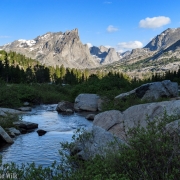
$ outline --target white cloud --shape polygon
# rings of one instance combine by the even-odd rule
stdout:
[[[141,28],[157,28],[161,27],[170,23],[171,21],[169,17],[161,16],[156,17],[150,18],[148,17],[144,19],[140,20],[139,25]]]
[[[91,43],[86,43],[89,48],[93,46]]]
[[[109,33],[118,31],[118,28],[114,27],[113,25],[109,25],[107,28],[107,30]]]
[[[143,44],[139,41],[131,41],[127,42],[122,42],[117,44],[117,50],[118,52],[122,52],[133,49],[138,48],[142,48],[143,46]]]

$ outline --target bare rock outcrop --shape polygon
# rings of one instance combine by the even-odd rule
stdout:
[[[8,116],[10,113],[10,115],[15,114],[13,115],[17,114],[21,114],[24,113],[24,112],[17,110],[9,108],[0,108],[0,116]]]
[[[118,148],[118,143],[122,144],[126,144],[128,141],[128,133],[129,128],[133,128],[138,126],[147,127],[148,121],[152,121],[159,117],[162,117],[165,112],[168,116],[175,115],[180,115],[180,100],[175,100],[171,101],[167,101],[153,103],[141,104],[133,106],[122,112],[118,111],[119,110],[114,110],[103,112],[95,116],[93,123],[92,129],[88,131],[91,135],[88,140],[86,135],[84,141],[80,142],[77,141],[72,155],[76,154],[83,159],[87,159],[97,154],[104,155],[107,149],[112,151]],[[180,133],[180,127],[179,120],[173,122],[166,125],[166,129],[170,132],[176,130],[176,132]],[[114,142],[112,147],[109,144],[110,142]]]
[[[84,68],[90,68],[99,66],[99,63],[95,61],[91,55],[87,45],[83,45],[79,38],[78,29],[73,29],[75,30],[63,32],[65,33],[59,32],[55,33],[49,32],[32,40],[25,40],[21,39],[0,47],[2,49],[6,51],[13,51],[24,55],[33,59],[35,59],[44,64],[47,66],[54,66],[58,65],[61,66],[62,64],[66,67],[81,69]]]
[[[131,95],[135,95],[143,100],[153,101],[163,97],[177,97],[178,95],[178,84],[176,82],[172,82],[169,80],[165,80],[161,82],[156,82],[144,84],[141,86],[135,89],[130,91],[130,92],[123,93],[115,97],[115,99],[125,99],[129,96]]]
[[[59,102],[56,108],[56,111],[61,112],[68,112],[66,111],[70,112],[73,112],[74,110],[74,104],[70,102],[64,101],[60,101],[62,102]]]
[[[11,137],[7,134],[5,130],[0,126],[0,143],[1,147],[4,143],[9,143],[10,144],[14,143],[14,142]]]
[[[71,151],[71,155],[75,155],[75,154],[81,159],[86,160],[93,157],[98,154],[100,155],[104,155],[106,154],[106,150],[110,150],[112,152],[117,150],[118,148],[118,144],[125,144],[125,142],[119,139],[116,139],[113,135],[113,134],[98,126],[93,126],[93,128],[88,130],[84,135],[84,137],[81,137],[81,141],[77,142],[75,143],[77,143]],[[112,142],[116,142],[115,141],[119,143],[117,144],[112,145]],[[90,133],[90,135],[87,134]]]
[[[76,97],[75,101],[74,106],[75,111],[98,111],[98,100],[101,98],[96,94],[80,94]]]

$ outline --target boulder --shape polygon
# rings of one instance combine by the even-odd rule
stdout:
[[[12,139],[0,125],[0,143],[1,145],[5,143],[3,142],[7,143],[11,143],[10,144],[14,143],[14,141]]]
[[[7,108],[0,108],[0,116],[8,116],[9,114],[13,115],[11,114],[18,114],[16,115],[21,114],[24,112],[18,110]]]
[[[125,99],[129,96],[131,95],[135,95],[139,98],[143,100],[152,101],[156,100],[163,97],[177,97],[178,95],[178,84],[176,82],[172,82],[169,80],[165,80],[161,82],[156,82],[144,84],[141,86],[129,92],[123,93],[115,97],[115,99]]]
[[[104,100],[100,98],[98,100],[98,111],[102,111],[102,107],[104,102]]]
[[[64,101],[60,101],[62,102],[59,102],[56,108],[56,111],[61,112],[67,112],[67,109],[69,111],[70,109],[73,113],[74,109],[74,104],[70,102]]]
[[[88,114],[86,117],[87,120],[92,120],[93,122],[95,115],[96,114]]]
[[[180,135],[180,119],[177,120],[167,124],[165,127],[166,131],[170,133],[171,134],[176,134],[176,133]]]
[[[174,101],[169,101],[157,102],[153,103],[141,104],[130,107],[123,112],[118,111],[114,110],[103,112],[95,116],[95,118],[93,122],[94,125],[101,127],[108,131],[117,137],[121,139],[126,140],[127,138],[127,132],[129,128],[137,127],[139,125],[142,127],[146,127],[147,123],[147,118],[150,122],[151,121],[158,117],[163,115],[166,111],[167,115],[180,115],[180,100],[172,100]]]
[[[12,123],[14,124],[14,125],[20,128],[28,130],[34,129],[38,128],[38,124],[30,122],[24,121],[17,121]]]
[[[75,101],[74,108],[76,111],[98,111],[98,101],[100,97],[96,94],[80,94],[76,97]]]
[[[23,111],[31,111],[33,109],[30,107],[21,107],[19,108],[18,109],[18,110]]]
[[[119,144],[125,144],[125,142],[119,139],[117,139],[110,133],[104,129],[100,127],[96,126],[93,126],[93,128],[88,130],[86,133],[85,133],[83,138],[81,138],[81,141],[76,141],[74,148],[72,148],[71,153],[71,155],[76,155],[81,159],[86,160],[95,156],[96,155],[105,155],[107,151],[111,151],[111,152],[116,150],[119,148]],[[114,142],[113,145],[110,143]],[[88,133],[89,133],[89,135],[85,134]]]
[[[84,138],[80,138],[82,141],[76,141],[74,147],[71,152],[72,155],[78,155],[79,158],[85,160],[90,158],[97,154],[105,155],[107,149],[113,151],[119,148],[118,143],[124,144],[128,141],[128,137],[127,133],[129,128],[133,128],[138,126],[145,127],[147,126],[148,122],[153,120],[161,116],[165,113],[170,116],[173,115],[180,115],[180,100],[174,100],[170,101],[157,102],[153,103],[141,104],[130,107],[123,112],[116,110],[112,110],[103,112],[96,115],[94,119],[92,128],[90,130],[86,131],[92,135],[86,137],[86,133],[84,134]],[[177,129],[179,120],[177,123],[176,121],[172,123],[165,128],[173,129]],[[113,146],[109,145],[110,142],[115,141],[116,138],[116,141]]]
[[[47,131],[39,129],[38,131],[37,129],[37,132],[39,136],[44,136],[42,135],[46,134]]]
[[[13,128],[7,128],[7,131],[11,134],[17,136],[15,135],[20,135],[21,133],[18,129],[11,127]]]

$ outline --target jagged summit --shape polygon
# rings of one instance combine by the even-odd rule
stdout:
[[[0,48],[7,51],[14,51],[23,54],[28,57],[30,57],[39,61],[44,64],[53,66],[58,65],[62,65],[62,63],[65,67],[76,68],[88,68],[97,67],[99,64],[95,61],[91,55],[87,46],[83,45],[79,38],[78,29],[72,29],[74,30],[63,32],[55,32],[57,33],[47,32],[46,34],[39,36],[32,40],[24,40],[20,39],[8,44],[1,47]]]
[[[108,48],[104,46],[101,46],[99,47],[94,46],[90,48],[90,52],[93,57],[98,61],[99,61],[100,64],[105,65],[103,64],[108,64],[112,63],[121,59],[120,55],[118,54],[114,48]]]
[[[164,49],[165,49],[173,44],[180,39],[180,28],[168,28],[168,29],[164,31],[160,34],[158,35],[149,42],[144,48],[149,48],[149,50],[154,51],[158,51]]]
[[[109,49],[104,46],[96,47],[92,47],[89,49],[88,45],[83,45],[81,41],[79,35],[77,28],[70,31],[62,32],[48,32],[31,40],[20,39],[8,44],[1,47],[0,48],[7,51],[14,51],[37,60],[41,62],[42,64],[54,66],[57,65],[62,65],[62,63],[65,67],[76,68],[92,68],[100,66],[102,64],[108,64],[115,61],[119,60],[120,56],[116,53],[115,49]]]

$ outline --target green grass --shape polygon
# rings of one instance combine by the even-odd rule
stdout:
[[[35,83],[37,84],[7,84],[1,85],[0,90],[0,107],[16,108],[22,106],[25,101],[26,103],[26,101],[32,104],[39,104],[43,103],[48,104],[57,103],[62,100],[68,100],[72,101],[70,94],[69,88],[67,87],[63,87],[59,85],[43,84],[39,84]]]
[[[14,127],[13,122],[20,120],[20,117],[18,115],[14,115],[8,114],[8,115],[4,117],[2,115],[0,118],[0,126],[5,129],[7,128]]]

